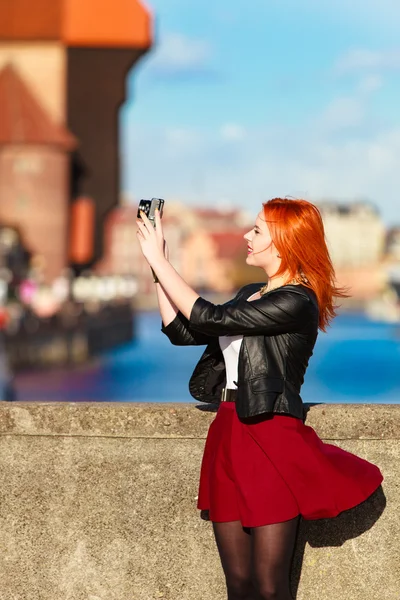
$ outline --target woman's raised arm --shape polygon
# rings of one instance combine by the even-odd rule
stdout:
[[[177,272],[165,256],[159,238],[162,231],[161,219],[157,210],[155,212],[156,228],[153,227],[146,215],[142,211],[141,215],[142,221],[137,221],[138,227],[138,237],[143,254],[157,276],[161,285],[168,297],[168,302],[173,304],[168,308],[166,302],[166,298],[162,300],[163,306],[167,313],[165,316],[167,320],[172,317],[172,313],[177,307],[188,320],[195,301],[199,296],[183,279]]]

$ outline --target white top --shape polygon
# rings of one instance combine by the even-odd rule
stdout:
[[[237,389],[237,385],[233,382],[238,380],[238,363],[239,353],[243,337],[242,335],[235,335],[233,336],[219,336],[219,344],[223,354],[226,370],[226,376],[227,380],[226,384],[226,388],[231,389]],[[249,301],[256,295],[258,295],[258,291],[246,300]]]

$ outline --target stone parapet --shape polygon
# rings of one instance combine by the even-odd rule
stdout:
[[[48,403],[0,402],[0,521],[1,533],[0,574],[0,598],[6,600],[148,600],[160,598],[172,600],[225,600],[224,580],[210,522],[200,520],[196,506],[198,479],[201,458],[208,427],[215,415],[209,405],[129,403]],[[400,600],[400,588],[400,405],[377,405],[322,404],[309,406],[306,424],[312,427],[323,440],[337,445],[378,465],[385,478],[382,486],[365,502],[333,519],[301,520],[292,571],[293,593],[297,600]]]

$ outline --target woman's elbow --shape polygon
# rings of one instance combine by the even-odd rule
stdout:
[[[167,336],[168,339],[171,344],[171,345],[178,346],[182,346],[189,345],[187,341],[181,338],[182,337]]]

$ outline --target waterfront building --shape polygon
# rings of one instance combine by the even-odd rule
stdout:
[[[355,305],[361,307],[382,295],[387,286],[387,272],[384,264],[386,229],[378,210],[372,203],[360,201],[347,203],[334,201],[317,203],[324,221],[326,237],[338,284],[349,289],[350,298],[340,303],[345,306]]]
[[[0,293],[0,305],[6,302],[9,292],[15,284],[17,284],[27,277],[29,271],[30,265],[31,254],[25,245],[21,235],[18,229],[2,225],[0,221],[0,284],[1,288],[7,291],[2,298]]]
[[[387,233],[386,242],[386,253],[388,258],[400,263],[400,227],[396,227],[392,227]]]
[[[250,228],[255,220],[254,216],[246,211],[235,207],[226,209],[213,207],[197,208],[196,206],[193,210],[197,223],[198,227],[204,227],[209,231],[220,231],[238,229],[245,227]]]
[[[71,252],[68,259],[77,270],[91,266],[102,256],[103,224],[107,213],[118,204],[120,179],[118,117],[120,107],[125,99],[125,80],[129,71],[152,45],[152,17],[139,0],[42,0],[0,1],[0,67],[3,71],[3,95],[8,92],[12,107],[24,116],[22,123],[13,116],[10,108],[4,112],[6,98],[1,105],[1,126],[6,145],[0,148],[3,163],[2,178],[7,175],[7,185],[0,200],[3,212],[0,217],[9,223],[22,226],[24,235],[29,235],[33,253],[43,255],[47,262],[47,279],[54,277],[65,264],[71,206],[79,197],[80,203],[74,214],[79,216],[82,209],[84,215],[74,226],[94,231],[92,252]],[[87,202],[82,204],[81,197],[92,200],[95,210],[90,213],[95,222],[87,222]],[[38,188],[42,184],[47,188],[41,197]],[[47,247],[54,243],[54,259]],[[76,232],[71,239],[81,239],[82,235]]]
[[[104,255],[102,260],[98,262],[95,268],[95,272],[100,275],[111,275],[134,276],[137,280],[137,294],[139,298],[154,294],[154,286],[152,273],[142,254],[137,237],[137,214],[138,204],[127,204],[112,210],[105,222],[104,235]],[[176,211],[172,202],[163,217],[163,229],[165,237],[168,241],[169,255],[171,262],[179,270],[181,265],[182,243],[187,231],[184,224],[185,218],[181,212]]]
[[[242,282],[238,281],[238,277],[244,266],[247,253],[247,245],[243,238],[244,234],[248,229],[225,229],[218,231],[211,231],[204,229],[197,230],[186,238],[182,251],[182,273],[185,280],[196,289],[225,293],[230,293],[240,286]],[[246,269],[252,271],[251,266]]]
[[[246,255],[246,245],[243,236],[250,226],[242,226],[249,219],[245,213],[236,209],[202,209],[191,207],[175,201],[166,201],[166,209],[162,218],[164,235],[168,243],[170,261],[187,282],[196,289],[223,293],[232,291],[236,286],[238,274],[236,266],[240,263],[244,263]],[[135,275],[138,285],[137,294],[138,300],[153,303],[154,297],[154,286],[152,274],[142,254],[137,238],[137,204],[127,204],[112,211],[106,221],[104,245],[105,250],[104,257],[96,266],[97,274],[122,275]]]
[[[27,245],[33,253],[42,257],[45,280],[50,281],[66,266],[68,258],[67,235],[69,212],[69,185],[70,157],[77,144],[76,140],[65,127],[53,121],[48,112],[39,102],[13,66],[7,65],[0,73],[0,221],[11,227],[18,227],[23,234]]]
[[[318,203],[324,222],[326,236],[332,260],[336,268],[348,267],[356,268],[375,265],[382,260],[384,254],[386,230],[381,217],[376,207],[372,203],[359,201],[351,203],[329,202],[322,202]]]

